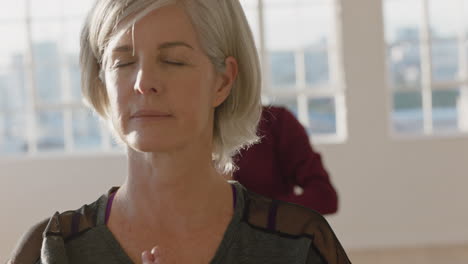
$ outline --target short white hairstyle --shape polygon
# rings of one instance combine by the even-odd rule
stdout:
[[[215,109],[213,129],[213,141],[212,158],[215,167],[220,173],[227,174],[233,172],[236,167],[233,163],[232,158],[241,149],[256,143],[260,139],[257,135],[257,127],[262,113],[261,98],[261,73],[259,59],[252,34],[239,0],[96,0],[94,7],[90,10],[82,30],[80,57],[82,88],[85,103],[97,112],[106,121],[110,121],[109,102],[107,92],[102,76],[106,49],[110,42],[123,30],[127,30],[140,19],[150,12],[161,7],[172,4],[180,5],[187,13],[196,31],[204,52],[210,60],[217,72],[225,72],[225,60],[228,56],[232,56],[238,61],[238,76],[227,99]]]

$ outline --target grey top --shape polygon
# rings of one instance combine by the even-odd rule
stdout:
[[[221,243],[210,263],[215,264],[257,264],[262,263],[275,264],[350,263],[345,252],[325,219],[319,214],[309,209],[297,205],[269,199],[249,191],[237,182],[232,182],[234,187],[235,207],[234,214],[228,226]],[[85,263],[117,263],[126,264],[132,262],[106,225],[106,210],[110,194],[116,190],[115,186],[108,193],[103,195],[96,201],[77,210],[57,213],[49,219],[35,226],[29,231],[13,254],[9,263],[40,263],[47,264],[58,263],[62,264]]]

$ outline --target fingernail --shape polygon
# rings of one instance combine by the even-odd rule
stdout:
[[[151,250],[151,254],[156,258],[157,257],[159,257],[159,250],[157,246],[153,247],[153,249]]]
[[[148,251],[144,251],[142,254],[142,259],[145,263],[145,261],[151,262],[155,261],[155,257]]]

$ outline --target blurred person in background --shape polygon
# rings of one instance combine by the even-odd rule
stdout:
[[[337,194],[324,167],[320,154],[313,150],[309,138],[305,129],[290,111],[280,106],[264,106],[257,133],[260,137],[260,142],[246,149],[241,150],[239,154],[235,156],[234,160],[238,168],[233,174],[233,179],[239,182],[250,190],[267,197],[301,205],[317,211],[322,214],[331,214],[337,212],[338,202]]]

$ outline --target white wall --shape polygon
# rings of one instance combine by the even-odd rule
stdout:
[[[468,184],[468,137],[448,138],[432,138],[399,140],[391,137],[388,119],[389,100],[386,86],[384,43],[381,6],[381,2],[373,0],[342,0],[343,19],[340,24],[343,28],[342,42],[344,69],[346,76],[349,129],[349,140],[344,144],[319,146],[339,191],[341,199],[341,208],[340,213],[330,219],[345,246],[353,248],[468,242],[468,193],[465,189]]]
[[[126,161],[124,155],[114,155],[53,157],[44,158],[4,159],[0,160],[0,263],[4,263],[21,234],[33,224],[53,215],[57,211],[62,211],[80,208],[83,204],[92,202],[112,187],[120,184],[124,178],[126,171]]]
[[[348,141],[343,144],[315,146],[323,155],[325,163],[340,194],[340,212],[329,219],[345,248],[389,247],[407,245],[444,244],[468,242],[468,190],[468,137],[403,140],[392,139],[389,135],[387,110],[388,104],[385,79],[383,36],[379,0],[343,0],[343,25],[345,29],[343,37],[344,61],[346,76],[349,135]],[[11,159],[0,159],[0,262],[4,262],[7,255],[22,232],[34,223],[59,211],[76,208],[84,203],[93,201],[112,186],[120,183],[126,173],[125,158],[118,155],[94,155],[87,156]]]

